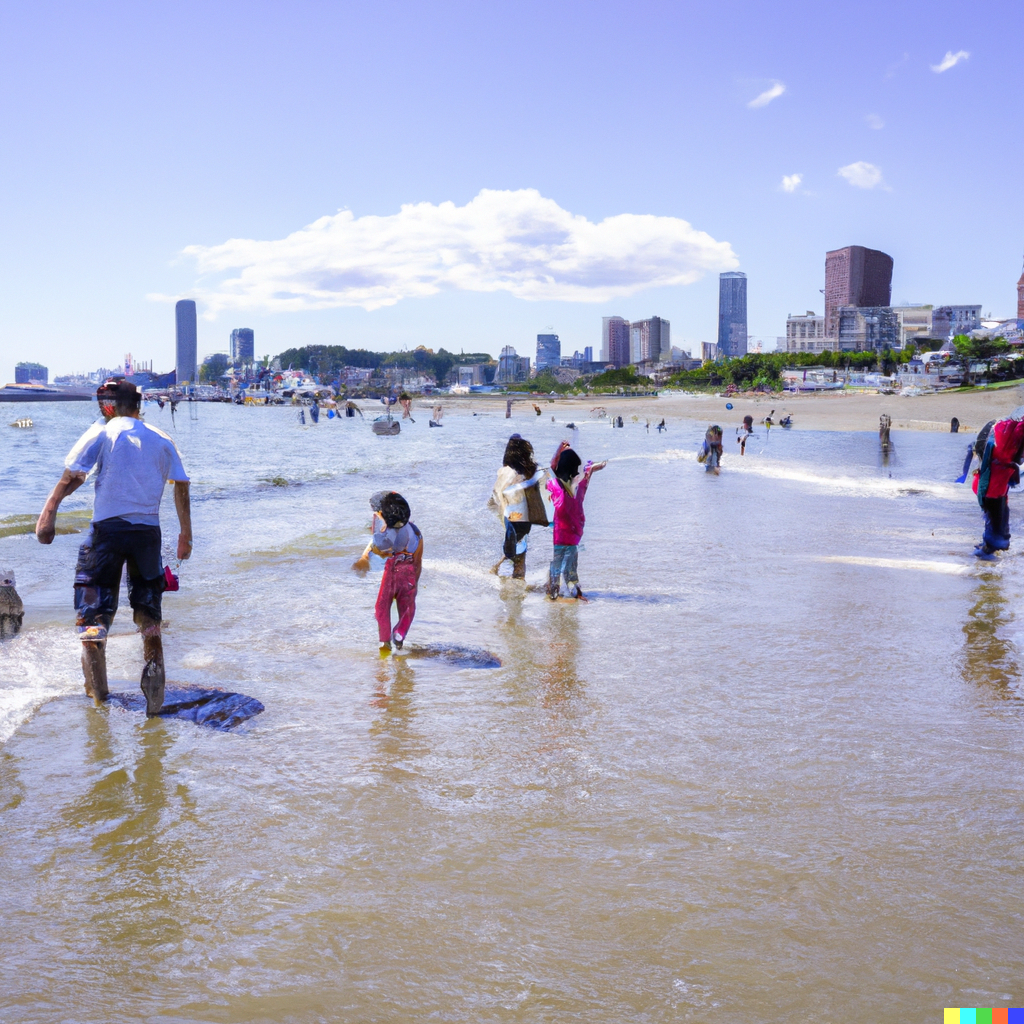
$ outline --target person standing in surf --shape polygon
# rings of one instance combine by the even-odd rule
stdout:
[[[40,543],[51,544],[56,533],[56,514],[62,500],[80,487],[91,470],[96,467],[94,516],[79,553],[74,584],[74,600],[86,691],[98,705],[108,698],[105,641],[118,607],[121,574],[127,562],[128,594],[135,624],[142,635],[145,664],[140,682],[149,715],[158,714],[164,704],[165,674],[161,634],[162,596],[166,583],[161,557],[160,504],[166,482],[172,482],[179,525],[177,559],[189,559],[193,548],[188,477],[171,437],[140,420],[141,397],[134,384],[121,380],[114,386],[106,385],[104,398],[114,406],[114,415],[100,431],[90,428],[65,459],[65,470],[40,513],[35,532]]]
[[[723,431],[719,425],[715,424],[709,427],[698,453],[698,461],[706,466],[704,471],[718,475],[720,470],[720,464],[723,453]]]
[[[520,484],[525,484],[538,478],[536,482],[540,483],[532,444],[516,432],[507,441],[502,466],[498,472],[489,503],[500,514],[504,527],[503,556],[493,567],[491,572],[497,574],[505,560],[510,560],[513,566],[512,577],[516,579],[526,579],[526,566],[527,538],[531,528],[527,515],[520,510],[513,508],[510,493]]]
[[[975,547],[975,555],[983,561],[996,561],[995,552],[1008,550],[1010,540],[1008,498],[1008,489],[1020,482],[1019,466],[1024,456],[1024,419],[1009,418],[995,423],[988,432],[981,454],[981,466],[974,474],[973,487],[984,515],[983,541]]]
[[[569,596],[586,601],[578,581],[578,548],[585,526],[584,500],[592,474],[606,467],[606,462],[595,464],[589,462],[580,474],[581,459],[568,443],[563,440],[552,459],[551,466],[555,479],[546,483],[554,505],[553,541],[554,545],[553,557],[550,567],[547,594],[551,600],[556,600],[560,592],[560,582],[563,574]]]
[[[379,508],[374,512],[372,541],[369,550],[386,560],[375,607],[381,657],[386,657],[392,649],[401,650],[413,620],[422,565],[423,538],[420,530],[410,521],[411,511],[407,500],[398,493],[392,491],[379,496]],[[359,571],[368,567],[368,552],[353,566]],[[396,603],[399,617],[393,629],[391,623],[391,605]],[[376,494],[371,500],[371,508],[375,505]]]

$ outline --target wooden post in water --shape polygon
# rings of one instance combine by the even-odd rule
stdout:
[[[890,431],[891,425],[891,416],[887,414],[883,414],[880,418],[879,438],[880,438],[881,449],[884,454],[888,454],[891,449]]]

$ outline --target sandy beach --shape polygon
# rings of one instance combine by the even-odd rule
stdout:
[[[877,431],[881,414],[891,415],[894,430],[949,431],[952,417],[959,419],[961,432],[975,431],[989,420],[1007,415],[1024,402],[1024,390],[1020,386],[986,391],[907,396],[862,393],[778,394],[755,398],[742,396],[666,394],[650,398],[618,398],[614,396],[558,397],[526,396],[513,402],[512,420],[535,420],[534,404],[540,406],[543,416],[554,415],[558,420],[595,418],[595,410],[602,408],[610,415],[637,416],[645,420],[717,422],[737,426],[748,413],[758,422],[774,408],[776,421],[787,414],[793,415],[793,429],[841,431]],[[439,401],[448,410],[471,411],[493,415],[504,415],[506,400],[504,396],[475,395],[470,397],[439,396],[435,401],[417,404],[426,410]],[[734,407],[726,410],[727,401]]]

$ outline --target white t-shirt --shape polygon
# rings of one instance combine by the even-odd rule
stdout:
[[[188,482],[179,454],[171,438],[161,430],[132,417],[114,417],[105,425],[95,424],[86,431],[68,454],[64,464],[68,470],[88,473],[95,466],[97,471],[95,486],[94,523],[118,516],[131,523],[159,526],[159,509],[166,481]]]

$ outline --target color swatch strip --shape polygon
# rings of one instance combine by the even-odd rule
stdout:
[[[1024,1024],[1024,1008],[944,1008],[943,1024]]]

